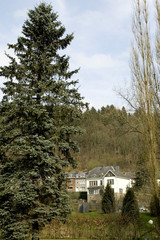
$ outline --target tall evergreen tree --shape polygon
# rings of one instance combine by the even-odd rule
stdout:
[[[43,226],[54,218],[65,219],[70,212],[70,208],[67,194],[65,188],[65,176],[64,169],[71,164],[73,168],[76,164],[73,154],[78,151],[78,147],[72,138],[75,134],[80,132],[80,128],[75,123],[81,116],[81,111],[85,105],[84,104],[76,86],[78,82],[71,79],[73,75],[79,70],[69,71],[69,57],[60,53],[70,44],[73,38],[73,34],[65,35],[65,27],[58,21],[58,17],[50,5],[43,3],[28,12],[28,19],[24,23],[22,30],[23,35],[17,39],[17,43],[8,45],[15,53],[16,58],[7,55],[10,61],[9,66],[0,67],[0,76],[4,76],[7,79],[4,85],[3,91],[4,95],[0,107],[1,120],[0,127],[0,223],[0,227],[2,231],[2,239],[15,239],[24,240],[31,234],[33,240],[39,239],[39,231]]]
[[[107,185],[104,192],[102,199],[102,211],[105,213],[111,213],[115,212],[115,203],[114,192],[110,185],[108,183]]]
[[[130,95],[126,98],[130,104],[133,109],[137,111],[138,132],[141,133],[142,143],[143,143],[142,158],[142,164],[138,166],[143,168],[137,171],[140,178],[139,172],[143,174],[141,178],[145,184],[146,179],[144,178],[143,169],[146,169],[148,184],[151,194],[157,199],[159,198],[158,185],[157,181],[158,175],[159,164],[158,157],[158,142],[157,138],[158,134],[159,116],[159,74],[157,71],[157,67],[159,60],[159,47],[158,47],[156,51],[158,59],[156,64],[154,47],[152,45],[149,22],[150,22],[148,6],[149,1],[145,0],[134,0],[134,11],[132,24],[133,34],[134,37],[131,52],[131,60],[130,64],[132,77],[132,91]],[[159,0],[155,0],[157,8],[157,15],[156,24],[158,29],[157,34],[157,38],[159,38],[159,19],[160,14],[159,10]],[[160,226],[160,217],[159,215],[158,220],[159,228]],[[157,39],[157,43],[159,46],[159,40]]]
[[[128,188],[128,189],[123,201],[122,212],[122,216],[124,217],[125,221],[135,223],[139,220],[139,212],[138,203],[135,196],[134,192],[132,188]]]

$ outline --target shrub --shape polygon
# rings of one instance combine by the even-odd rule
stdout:
[[[125,221],[134,223],[138,221],[139,219],[139,210],[138,205],[134,192],[132,188],[128,188],[128,189],[123,201],[122,211],[122,215],[125,220]]]
[[[107,185],[104,192],[102,199],[102,211],[105,213],[111,213],[115,212],[115,201],[114,192],[110,185],[108,183]]]

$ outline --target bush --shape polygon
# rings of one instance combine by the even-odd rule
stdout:
[[[68,194],[70,198],[70,199],[74,200],[72,199],[76,200],[83,199],[83,200],[87,200],[87,192],[68,192]]]
[[[134,192],[132,188],[128,188],[128,189],[123,201],[122,212],[122,216],[125,220],[125,221],[134,223],[138,221],[139,219],[139,212],[138,203],[135,196]]]
[[[102,199],[102,211],[105,213],[111,213],[115,212],[115,201],[114,192],[110,185],[108,183],[107,185],[104,192]]]

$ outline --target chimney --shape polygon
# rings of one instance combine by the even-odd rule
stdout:
[[[119,172],[119,166],[115,166],[115,170]]]

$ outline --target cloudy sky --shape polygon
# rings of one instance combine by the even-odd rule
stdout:
[[[131,30],[132,0],[45,0],[46,3],[50,3],[59,16],[59,20],[65,25],[67,33],[74,33],[74,39],[71,44],[65,52],[66,54],[70,56],[70,65],[72,69],[79,68],[80,66],[80,72],[74,77],[79,80],[79,90],[86,101],[90,103],[90,107],[94,106],[95,108],[99,109],[103,106],[110,105],[112,104],[121,108],[125,103],[118,95],[116,91],[123,88],[130,80],[129,59],[130,45],[132,37]],[[15,43],[18,36],[20,36],[22,26],[27,17],[27,11],[41,2],[38,0],[13,0],[15,1],[7,0],[1,1],[0,14],[0,65],[2,66],[8,64],[8,61],[3,51],[7,51],[7,43]],[[0,86],[2,86],[4,79],[1,77]],[[2,97],[2,93],[0,91],[0,98]]]

